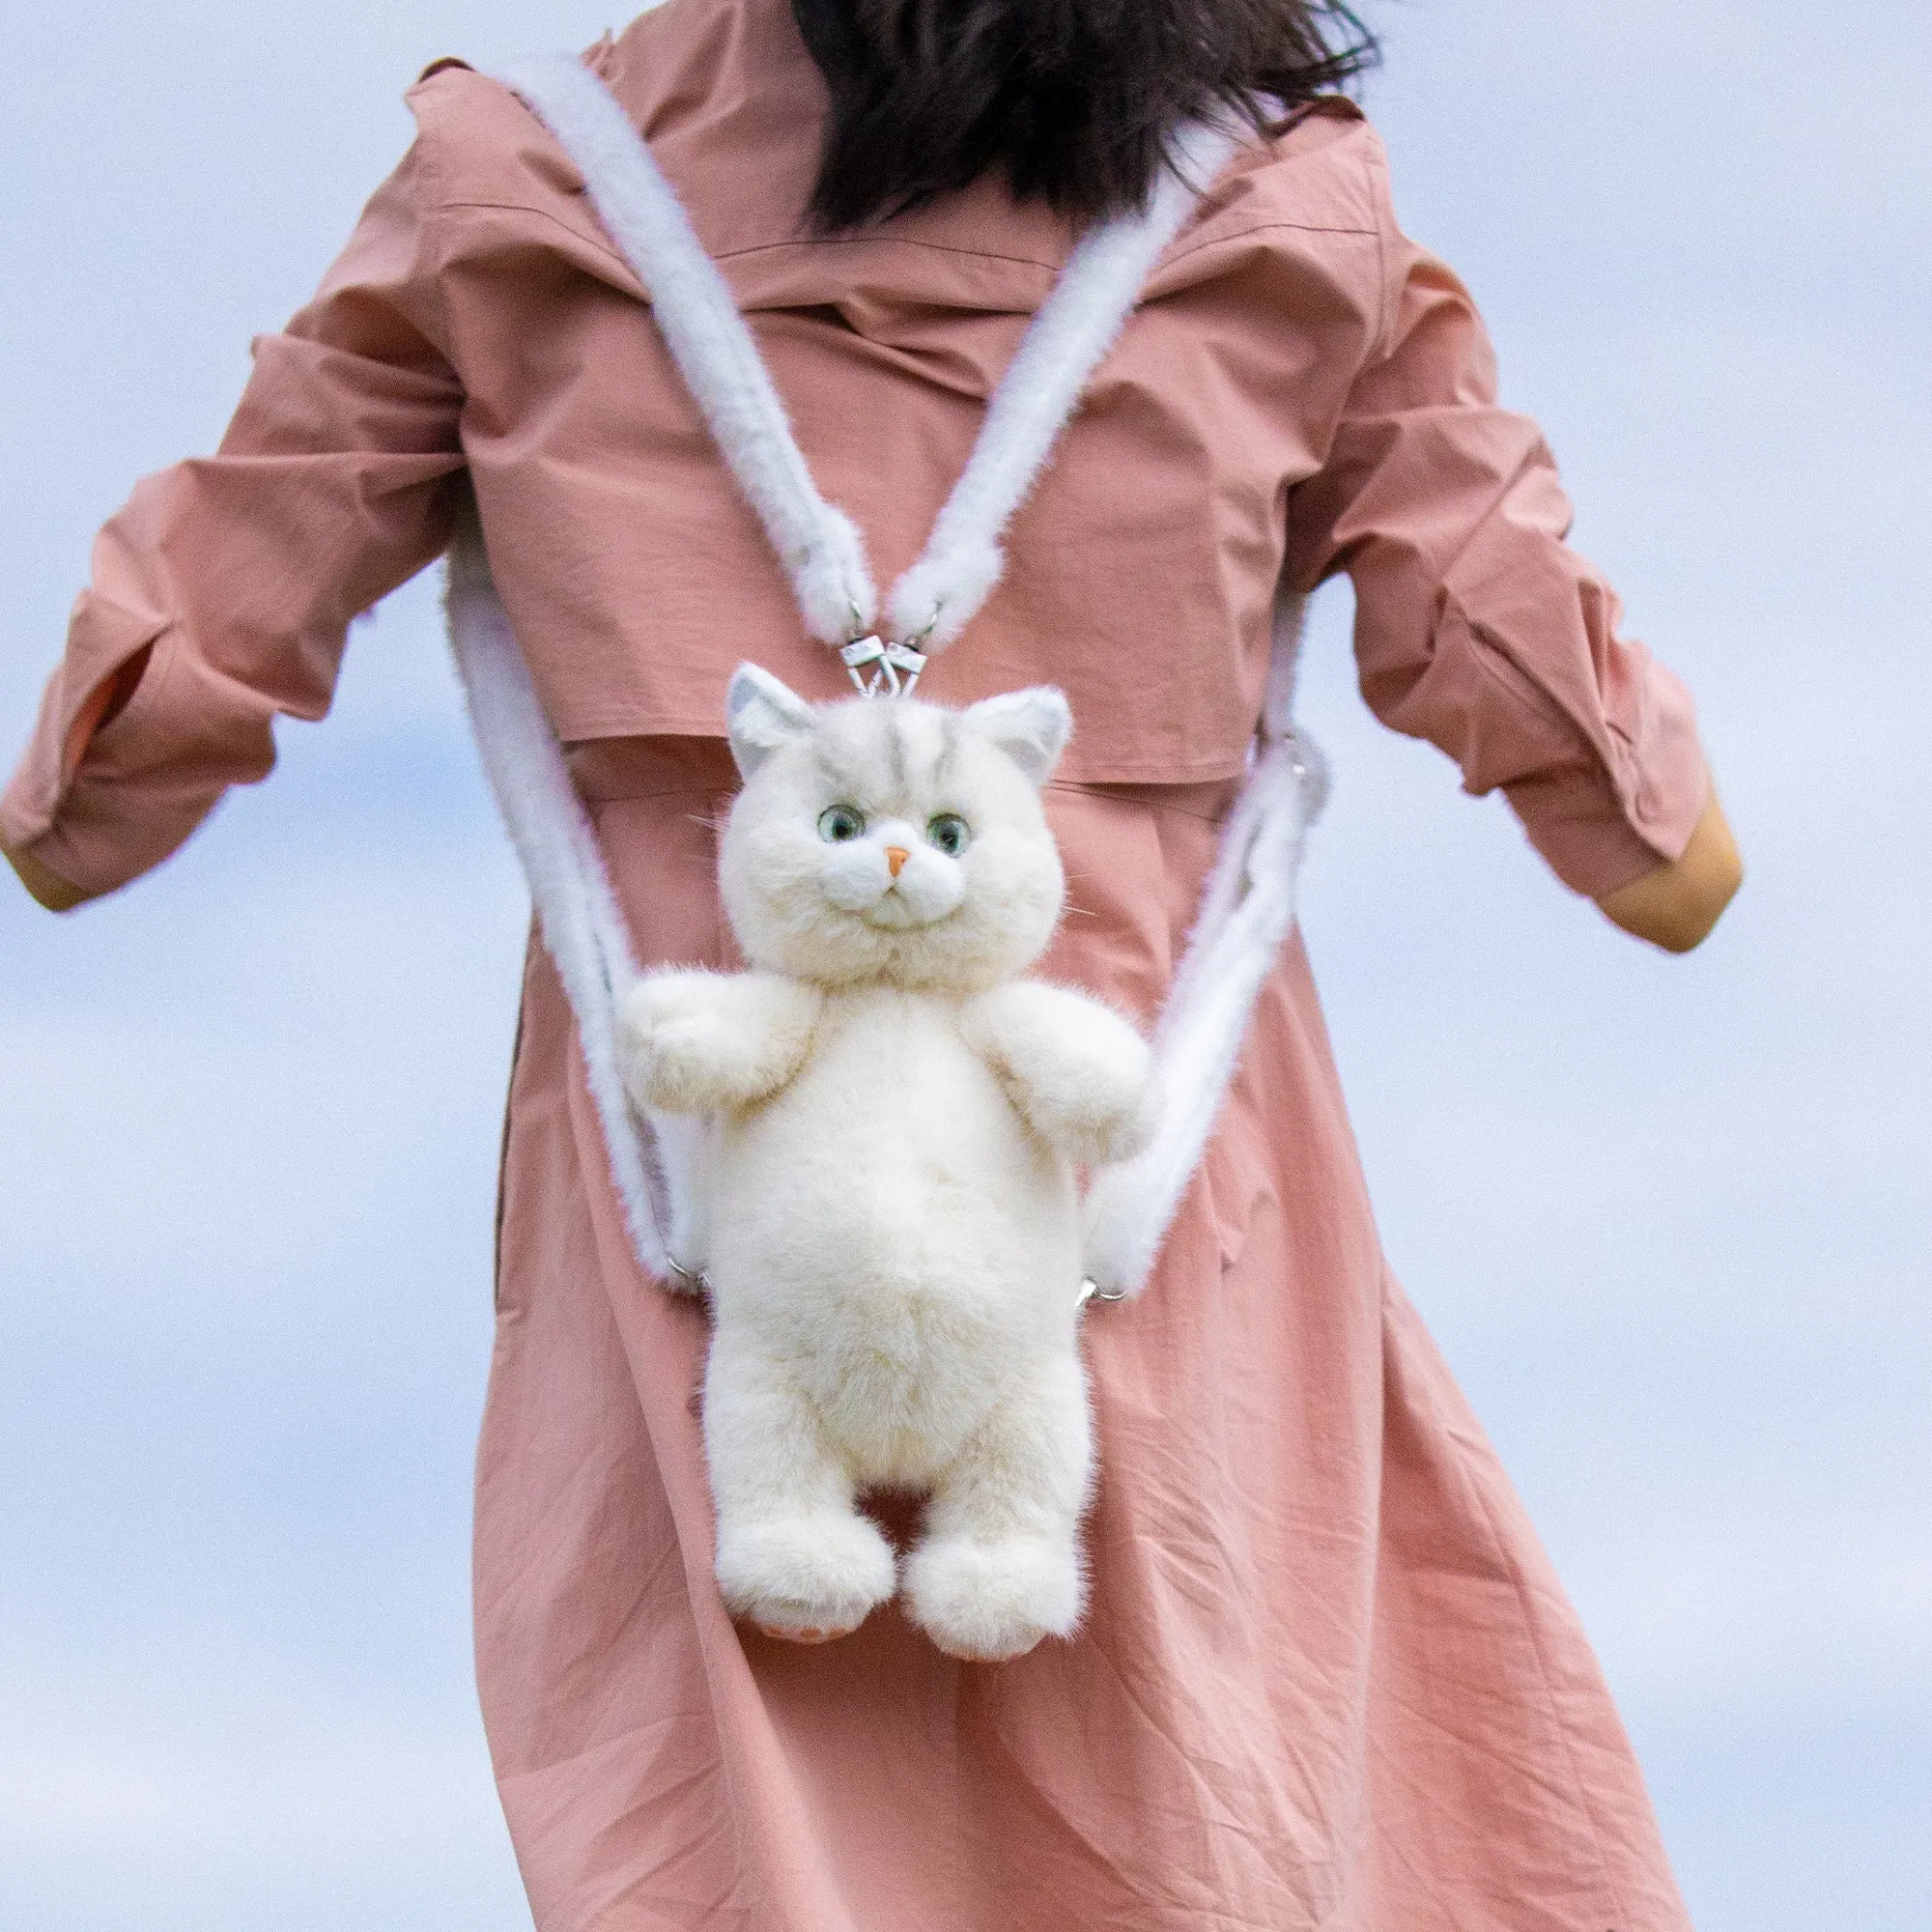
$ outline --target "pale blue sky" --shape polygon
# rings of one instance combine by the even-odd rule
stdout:
[[[1377,11],[1391,58],[1370,88],[1408,227],[1463,269],[1492,322],[1511,400],[1545,421],[1581,508],[1577,537],[1624,589],[1634,628],[1689,678],[1753,871],[1746,895],[1703,954],[1670,962],[1618,937],[1543,874],[1500,806],[1462,800],[1443,761],[1368,723],[1349,681],[1346,595],[1330,596],[1315,642],[1307,708],[1339,771],[1313,860],[1305,921],[1389,1249],[1502,1450],[1602,1650],[1702,1932],[1922,1932],[1932,1921],[1932,1122],[1928,1122],[1932,638],[1923,587],[1932,432],[1932,24],[1904,1],[1414,0]],[[490,1197],[524,919],[522,892],[474,774],[423,583],[357,632],[335,718],[283,732],[284,765],[156,877],[67,923],[0,893],[0,1914],[10,1932],[321,1932],[364,1925],[494,1932],[527,1925],[473,1714],[466,1603],[469,1459],[488,1356]],[[599,7],[487,0],[301,10],[211,0],[79,4],[10,14],[0,295],[0,733],[10,759],[54,653],[93,530],[141,471],[213,444],[246,371],[246,341],[299,303],[409,135],[399,92],[429,58],[587,42],[611,19]]]

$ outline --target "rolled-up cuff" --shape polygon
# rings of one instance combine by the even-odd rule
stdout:
[[[161,862],[184,842],[209,813],[228,783],[258,781],[272,765],[271,709],[264,698],[200,662],[176,631],[115,621],[134,614],[107,604],[105,620],[95,611],[78,614],[126,647],[111,655],[95,650],[95,636],[84,639],[50,684],[35,738],[0,803],[0,838],[91,897],[115,890]],[[73,742],[75,721],[84,723],[94,693],[142,649],[152,653],[124,708],[91,734]]]
[[[1712,786],[1689,692],[1655,659],[1646,661],[1634,743],[1611,726],[1611,741],[1619,755],[1614,772],[1592,763],[1541,773],[1505,784],[1504,791],[1532,843],[1562,881],[1577,892],[1595,900],[1681,857],[1708,803]]]
[[[0,834],[15,848],[40,838],[53,825],[104,709],[100,700],[124,672],[167,629],[167,619],[90,590],[77,599],[71,621],[64,658],[46,687],[35,733],[0,805]]]

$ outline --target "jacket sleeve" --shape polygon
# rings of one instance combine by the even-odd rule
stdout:
[[[1539,852],[1572,889],[1597,897],[1681,855],[1709,793],[1689,694],[1640,644],[1618,636],[1621,606],[1598,571],[1564,543],[1573,518],[1548,447],[1534,423],[1498,406],[1493,352],[1468,295],[1450,270],[1400,236],[1390,218],[1382,338],[1353,385],[1321,470],[1295,490],[1290,504],[1289,581],[1304,588],[1346,569],[1357,599],[1356,652],[1362,693],[1374,713],[1396,730],[1434,742],[1459,763],[1470,793],[1501,787]]]
[[[0,840],[92,896],[115,888],[158,863],[186,839],[229,784],[261,780],[273,764],[272,722],[278,713],[318,720],[328,708],[350,620],[429,562],[447,544],[450,477],[462,469],[459,421],[464,393],[449,362],[438,294],[435,181],[420,140],[375,197],[315,300],[281,333],[256,342],[252,377],[217,453],[146,478],[96,541],[91,587],[82,593],[24,757],[0,802]]]

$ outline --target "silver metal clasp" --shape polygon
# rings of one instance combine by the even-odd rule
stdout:
[[[912,696],[928,662],[928,656],[907,643],[895,642],[887,646],[886,657],[887,673],[894,678],[894,695]]]
[[[1083,1309],[1095,1300],[1105,1304],[1118,1304],[1129,1298],[1127,1291],[1123,1289],[1111,1291],[1101,1289],[1091,1276],[1083,1280],[1078,1304]]]
[[[928,661],[927,655],[905,643],[886,641],[876,635],[868,635],[841,646],[839,655],[857,691],[866,696],[912,695]]]
[[[880,665],[885,656],[884,641],[874,634],[847,642],[838,652],[855,687],[862,696],[874,696],[879,673],[875,670],[869,681],[863,673],[869,668]]]
[[[701,1269],[692,1270],[683,1265],[673,1257],[667,1254],[666,1261],[670,1273],[675,1279],[677,1291],[707,1300],[711,1294],[711,1284],[707,1273]]]

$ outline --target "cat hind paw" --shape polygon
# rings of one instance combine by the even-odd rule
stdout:
[[[909,1613],[942,1651],[964,1662],[1002,1662],[1026,1654],[1045,1637],[1069,1635],[1078,1623],[1084,1601],[1083,1578],[1075,1548],[1040,1536],[983,1543],[952,1538],[935,1540],[914,1552],[907,1565],[906,1587]]]
[[[894,1594],[896,1584],[896,1556],[885,1537],[864,1517],[822,1513],[779,1520],[721,1527],[716,1573],[728,1610],[771,1635],[807,1643],[826,1641],[855,1630],[871,1610]]]

